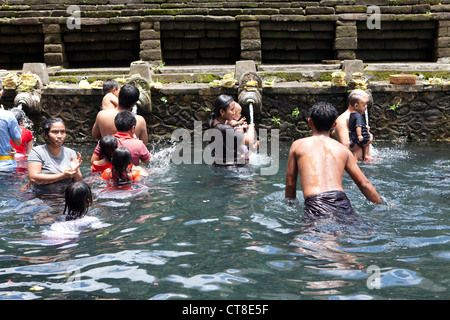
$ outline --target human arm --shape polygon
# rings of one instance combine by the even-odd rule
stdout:
[[[20,146],[22,143],[22,139],[20,138],[16,139],[11,139],[13,143],[17,146]]]
[[[356,127],[356,131],[357,135],[359,141],[363,141],[364,139],[364,137],[362,135],[362,127]]]
[[[286,172],[285,194],[285,198],[290,199],[295,199],[296,197],[296,188],[298,175],[298,171],[297,158],[295,151],[294,143],[293,143],[290,149],[289,154]]]
[[[136,132],[135,130],[136,137],[144,143],[144,145],[148,145],[148,138],[147,127],[145,119],[141,116],[136,116],[137,123],[136,126]]]
[[[25,149],[25,153],[27,156],[30,152],[33,146],[33,140],[29,141],[28,143],[26,143]]]
[[[29,179],[32,184],[41,185],[51,184],[52,183],[67,179],[78,179],[78,174],[80,174],[79,171],[80,170],[72,171],[68,169],[60,173],[46,174],[42,172],[42,163],[38,162],[29,162],[27,166],[28,174]],[[73,180],[78,181],[80,180]]]
[[[255,125],[251,124],[247,126],[249,127],[248,128],[244,138],[244,144],[248,146],[251,146],[255,141],[255,131],[254,126]]]
[[[42,173],[42,162],[36,161],[29,161],[27,165],[28,175],[29,179],[32,184],[40,185],[44,185],[49,184],[63,180],[70,179],[75,182],[81,180],[82,176],[79,167],[82,161],[81,154],[77,153],[77,158],[71,157],[70,168],[58,173]]]
[[[97,114],[96,120],[92,128],[92,137],[97,140],[100,140],[102,138],[101,135],[99,124],[99,114]]]
[[[355,158],[349,150],[347,150],[348,155],[346,164],[345,169],[346,171],[367,199],[376,204],[381,204],[381,200],[379,195],[375,188],[363,173],[357,164]]]

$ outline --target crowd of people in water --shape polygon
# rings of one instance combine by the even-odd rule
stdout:
[[[294,141],[290,148],[286,173],[285,195],[286,199],[296,199],[298,176],[304,199],[304,214],[314,219],[326,216],[353,215],[353,209],[342,187],[343,176],[346,171],[367,199],[374,203],[381,204],[381,199],[374,187],[359,168],[357,160],[370,161],[370,147],[373,137],[365,123],[364,114],[370,98],[364,90],[353,90],[348,97],[348,109],[339,116],[334,106],[325,102],[316,103],[311,109],[308,123],[312,131],[312,136]],[[98,219],[85,216],[93,200],[90,187],[83,179],[80,166],[83,161],[81,154],[64,145],[66,134],[66,126],[61,118],[50,118],[45,121],[42,128],[44,144],[33,147],[33,133],[22,125],[25,113],[20,109],[5,110],[0,108],[0,171],[14,171],[19,159],[26,160],[26,166],[30,187],[44,189],[55,185],[62,186],[65,197],[64,222],[77,221],[77,229],[80,225],[94,227],[100,225]],[[147,147],[148,137],[146,120],[135,112],[140,93],[134,85],[126,84],[121,87],[115,80],[109,80],[104,82],[104,96],[101,109],[98,113],[92,128],[92,135],[98,142],[90,159],[92,172],[98,172],[101,178],[115,185],[126,185],[138,180],[149,173],[141,164],[150,162],[151,155]],[[215,164],[222,166],[232,166],[246,164],[251,153],[256,151],[258,147],[253,123],[247,124],[246,119],[241,115],[242,107],[229,95],[220,95],[215,99],[209,125],[220,132],[223,138],[223,150],[214,150]],[[58,221],[59,228],[67,228],[67,224]],[[0,99],[2,91],[0,82]]]

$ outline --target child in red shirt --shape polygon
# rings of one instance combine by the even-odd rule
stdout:
[[[22,145],[16,146],[11,139],[10,142],[11,146],[16,150],[15,158],[17,159],[26,158],[30,152],[33,146],[33,136],[31,131],[23,127],[23,122],[25,117],[25,113],[21,110],[17,108],[10,109],[14,114],[19,125],[20,129],[22,133],[21,137],[22,141]]]

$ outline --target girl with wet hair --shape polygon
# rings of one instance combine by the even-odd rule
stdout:
[[[66,218],[62,221],[57,221],[52,224],[49,229],[43,232],[43,236],[52,240],[52,244],[56,240],[62,243],[68,241],[67,239],[75,238],[79,236],[79,234],[89,228],[92,229],[97,229],[109,226],[109,224],[102,223],[96,216],[87,216],[88,209],[93,203],[93,198],[90,186],[85,181],[79,181],[70,184],[65,190],[65,206],[63,214]]]
[[[83,181],[79,181],[71,184],[66,188],[65,193],[65,206],[63,214],[66,215],[66,221],[74,220],[82,217],[86,215],[89,207],[92,204],[93,200],[91,189],[87,183]]]
[[[113,154],[111,162],[112,168],[108,169],[103,172],[102,177],[105,180],[111,181],[118,185],[127,184],[139,179],[141,176],[139,172],[133,169],[131,153],[126,147],[121,146],[116,149]]]
[[[100,152],[99,157],[98,155],[99,160],[93,160],[91,166],[92,172],[102,172],[107,169],[112,168],[112,164],[111,164],[113,152],[117,149],[118,145],[118,141],[113,135],[108,135],[104,137],[99,141]],[[95,153],[93,156],[94,157]]]

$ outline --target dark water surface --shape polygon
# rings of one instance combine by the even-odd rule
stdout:
[[[450,227],[449,222],[450,188],[450,153],[448,143],[395,144],[376,142],[373,151],[380,161],[361,165],[362,169],[377,189],[394,207],[378,206],[368,202],[346,174],[344,188],[358,216],[356,223],[345,224],[325,220],[312,226],[303,221],[301,191],[298,203],[290,204],[284,199],[285,173],[289,143],[282,143],[280,154],[280,165],[277,175],[260,175],[262,155],[255,160],[258,164],[235,171],[216,169],[207,165],[174,164],[170,160],[171,148],[156,146],[152,153],[151,174],[127,191],[108,191],[102,181],[91,175],[87,157],[92,154],[94,145],[70,146],[83,154],[82,173],[94,190],[94,203],[89,212],[109,226],[84,233],[68,242],[43,239],[42,234],[63,212],[64,202],[61,196],[40,196],[20,189],[29,181],[21,169],[15,174],[0,173],[0,299],[221,299],[450,299]]]

